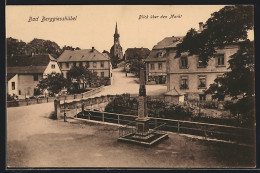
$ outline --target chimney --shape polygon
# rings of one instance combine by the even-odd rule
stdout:
[[[203,29],[203,22],[199,22],[199,31],[202,31]]]
[[[94,52],[94,48],[93,46],[91,51]]]

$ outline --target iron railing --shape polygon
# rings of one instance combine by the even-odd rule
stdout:
[[[223,125],[197,122],[168,119],[150,117],[149,125],[150,131],[155,130],[165,131],[191,135],[200,136],[205,138],[236,142],[246,144],[253,144],[255,139],[255,130],[253,129],[239,127]],[[118,124],[125,125],[119,128],[121,131],[119,135],[126,135],[127,133],[131,133],[136,130],[135,126],[130,126],[135,120],[138,116],[104,112],[86,110],[90,113],[88,117],[77,117],[80,118],[89,119],[91,120],[100,121]]]

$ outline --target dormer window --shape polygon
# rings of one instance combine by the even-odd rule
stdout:
[[[55,64],[52,64],[51,67],[53,69],[55,69]]]
[[[158,55],[158,57],[163,57],[164,53],[163,52],[159,52]]]

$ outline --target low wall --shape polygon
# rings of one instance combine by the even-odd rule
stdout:
[[[52,102],[54,102],[55,98],[56,97],[49,97],[45,98],[31,99],[21,100],[7,101],[7,102],[6,106],[9,107],[28,106],[26,105],[38,104]],[[80,94],[68,95],[58,96],[57,99],[62,100],[67,100],[80,99],[89,97],[102,91],[104,87],[105,86],[101,86],[101,87],[96,88],[84,93]]]
[[[70,116],[72,117],[74,116],[83,110],[90,109],[90,107],[93,109],[100,104],[109,102],[113,100],[116,96],[117,95],[105,95],[107,96],[93,97],[95,98],[82,99],[78,101],[65,102],[65,103],[57,99],[55,103],[54,101],[54,105],[55,109],[59,109],[54,111],[59,113],[55,115],[58,117],[58,118],[64,115],[64,112],[66,112],[66,116]]]

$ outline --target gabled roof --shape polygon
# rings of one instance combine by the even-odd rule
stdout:
[[[23,55],[18,55],[8,58],[7,65],[9,67],[17,67],[34,66],[44,66],[46,67],[49,63],[51,61],[56,61],[56,59],[52,56],[50,54],[47,54],[43,55],[35,55],[31,56]]]
[[[57,61],[60,62],[67,62],[84,61],[108,61],[109,59],[110,58],[103,55],[103,54],[96,50],[94,48],[93,52],[92,49],[84,49],[80,50],[65,50],[60,56]]]
[[[177,44],[181,43],[183,37],[177,37],[171,36],[173,37],[167,37],[165,38],[161,41],[157,43],[158,44],[154,46],[148,57],[145,61],[147,62],[166,61],[166,49],[169,48],[175,48]],[[159,56],[157,55],[161,53],[162,53],[162,56]]]
[[[7,67],[7,74],[10,74],[8,73],[13,74],[39,74],[44,73],[44,72],[46,68],[46,66],[19,66],[21,67],[17,66],[15,67]]]
[[[7,77],[6,75],[7,79],[6,77],[7,81],[8,81],[13,78],[16,74],[14,73],[7,73]]]
[[[177,47],[175,46],[180,43],[183,37],[177,37],[171,36],[173,37],[167,37],[165,38],[161,41],[157,43],[158,44],[154,46],[153,49],[161,49],[173,47]]]
[[[166,61],[166,55],[165,57],[166,53],[166,50],[162,49],[153,49],[150,53],[146,60],[144,61]],[[164,54],[160,57],[157,55],[159,54],[161,53]]]
[[[174,87],[175,88],[165,93],[164,95],[178,96],[181,96],[185,94]]]

